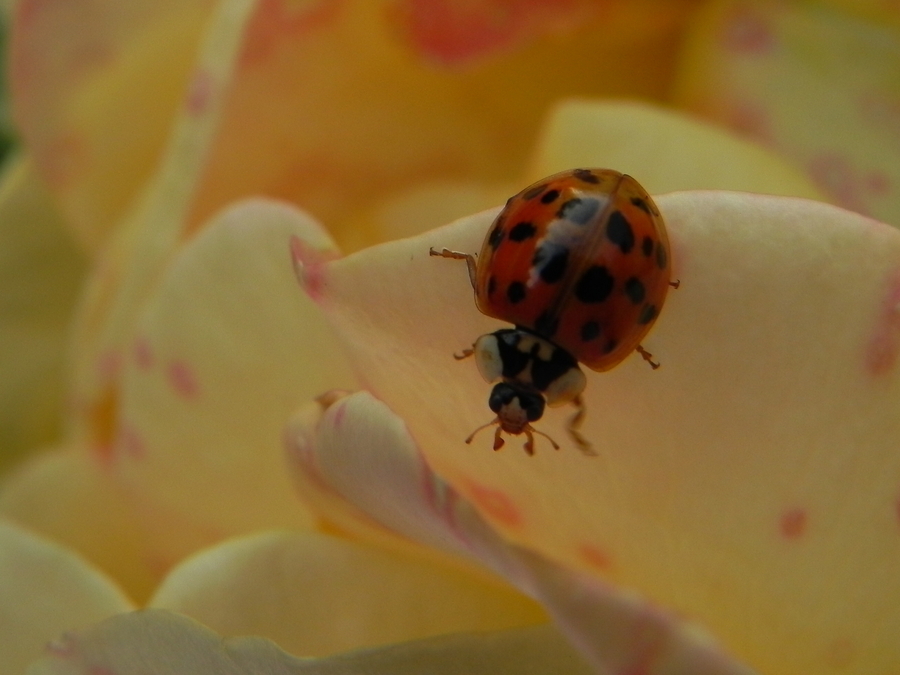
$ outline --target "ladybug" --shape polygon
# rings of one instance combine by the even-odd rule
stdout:
[[[482,378],[494,384],[488,403],[496,418],[474,431],[465,441],[469,444],[478,432],[495,424],[494,450],[505,445],[501,433],[526,435],[525,450],[531,456],[534,452],[534,433],[546,437],[555,449],[560,449],[554,440],[530,425],[541,418],[546,406],[575,405],[576,411],[566,427],[575,444],[586,454],[595,454],[578,430],[586,414],[582,394],[587,382],[578,362],[595,371],[608,371],[635,351],[655,369],[660,366],[640,344],[658,316],[670,286],[677,288],[679,283],[671,281],[670,248],[663,219],[652,199],[634,178],[613,170],[581,168],[565,171],[536,182],[509,199],[488,232],[479,255],[431,248],[430,255],[466,261],[478,309],[484,314],[515,325],[477,338],[472,347],[454,355],[458,360],[473,356]]]

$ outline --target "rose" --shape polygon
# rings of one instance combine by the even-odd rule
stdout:
[[[188,101],[188,118],[173,144],[175,150],[144,202],[110,243],[106,269],[99,266],[94,288],[108,288],[116,302],[104,307],[102,293],[95,293],[94,307],[102,325],[92,327],[84,310],[78,347],[77,408],[72,420],[82,433],[72,436],[73,453],[38,464],[6,492],[7,512],[50,534],[69,529],[60,539],[73,541],[123,581],[135,596],[147,595],[159,571],[148,570],[141,551],[149,549],[166,568],[199,545],[216,541],[222,535],[278,525],[309,526],[309,514],[292,501],[278,461],[276,434],[291,407],[330,386],[353,384],[330,373],[340,357],[327,355],[328,343],[311,307],[291,324],[283,322],[298,302],[287,290],[286,271],[270,262],[280,248],[265,238],[233,231],[247,228],[222,226],[169,260],[174,228],[180,226],[185,188],[205,165],[203,152],[178,156],[176,151],[199,146],[215,121],[218,82],[227,80],[230,15],[224,14],[211,42]],[[568,106],[553,119],[532,170],[539,172],[588,161],[598,147],[605,162],[637,174],[653,192],[699,185],[812,194],[799,179],[755,150],[736,147],[716,134],[639,108],[614,109]],[[441,223],[451,202],[471,209],[501,201],[501,188],[469,179],[468,186],[445,182],[442,187],[403,191],[350,217],[328,211],[328,197],[305,198],[340,233],[340,221],[385,220],[398,229],[406,212],[419,221]],[[113,462],[118,485],[128,487],[130,504],[138,506],[141,524],[152,529],[150,539],[134,536],[132,525],[95,497],[85,498],[98,482],[109,495],[111,482],[85,461],[84,442]],[[230,213],[238,223],[248,219],[273,230],[300,228],[316,247],[329,245],[313,228],[293,224],[297,217],[288,211],[262,208]],[[684,171],[687,150],[702,159],[713,146],[739,174],[710,176],[698,158],[696,174]],[[100,209],[78,209],[72,186],[63,192],[74,220],[101,222]],[[102,516],[101,536],[91,542],[83,526],[67,527],[70,519],[82,522],[90,509]],[[608,146],[630,121],[628,138],[660,140],[647,146],[630,145],[613,154]],[[133,545],[104,546],[103,537],[120,530],[130,533]],[[240,190],[224,190],[209,199],[206,209],[240,195]],[[580,156],[566,142],[572,128],[591,130],[585,139],[575,136]],[[243,142],[225,122],[220,124],[222,143]],[[241,312],[235,295],[255,301],[258,312]],[[189,196],[193,205],[203,203],[204,186],[208,174]],[[212,399],[202,396],[206,382],[214,383],[210,391],[230,393]],[[384,191],[362,185],[352,201],[366,203],[366,190]],[[839,643],[828,648],[845,654],[849,648]],[[473,409],[483,409],[482,400],[473,394]],[[218,343],[223,325],[231,339]],[[395,316],[401,320],[407,310],[401,303]],[[261,474],[254,486],[246,481],[253,474]],[[61,486],[70,493],[68,499],[57,495]],[[684,149],[673,147],[674,138],[686,144]],[[676,175],[683,183],[664,183]],[[62,151],[48,155],[59,162]],[[260,334],[273,339],[260,344]]]

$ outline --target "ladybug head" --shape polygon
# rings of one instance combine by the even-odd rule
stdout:
[[[544,412],[545,402],[543,395],[511,384],[507,382],[500,382],[494,386],[489,398],[489,408],[497,414],[497,421],[503,431],[513,434],[520,434],[533,422],[541,418]]]
[[[534,441],[533,434],[539,434],[547,438],[555,449],[559,449],[558,444],[545,434],[533,428],[530,423],[541,418],[545,407],[545,399],[540,393],[505,382],[500,382],[494,386],[489,399],[489,408],[498,415],[494,420],[476,430],[466,439],[466,443],[471,443],[476,434],[483,429],[496,424],[493,449],[498,451],[505,443],[500,432],[517,435],[525,433],[526,437],[524,448],[527,454],[534,455]]]

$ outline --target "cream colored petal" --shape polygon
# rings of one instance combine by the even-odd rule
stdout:
[[[149,606],[176,611],[192,617],[226,637],[249,634],[270,638],[289,653],[306,656],[323,656],[353,649],[405,641],[460,631],[487,631],[540,623],[547,618],[538,606],[495,579],[471,575],[455,566],[437,565],[421,557],[402,555],[321,534],[267,533],[232,541],[202,552],[177,567],[160,587]]]
[[[736,0],[709,2],[686,34],[673,88],[675,102],[691,111],[736,130],[777,151],[805,171],[832,202],[900,227],[900,99],[897,64],[900,60],[900,14],[895,3],[830,1],[782,3],[776,2],[749,3]]]
[[[78,286],[86,271],[84,258],[67,231],[47,189],[35,173],[32,162],[27,158],[8,160],[0,180],[0,346],[0,473],[29,451],[55,440],[60,432],[64,393],[63,358],[66,334]]]
[[[224,640],[214,632],[183,616],[161,610],[148,610],[116,617],[92,627],[60,643],[60,653],[40,660],[28,669],[28,675],[93,675],[110,672],[120,675],[142,675],[150,669],[161,674],[224,675],[248,675],[262,673],[277,675],[396,675],[458,675],[461,667],[470,675],[519,675],[524,672],[540,675],[586,675],[590,672],[556,632],[545,626],[490,633],[462,634],[340,655],[324,659],[301,659],[287,654],[269,641],[255,637]]]
[[[43,539],[0,519],[0,671],[12,675],[23,672],[28,663],[41,655],[48,643],[64,631],[82,627],[118,613],[133,610],[133,605],[111,581],[75,554],[59,545]]]
[[[680,113],[643,103],[576,99],[559,103],[548,118],[523,185],[559,171],[581,166],[611,168],[635,176],[652,195],[679,190],[704,189],[735,190],[768,194],[813,198],[822,198],[822,194],[802,170],[757,143],[726,130]]]
[[[188,83],[198,43],[214,2],[205,0],[118,3],[113,0],[92,3],[90,11],[68,2],[18,2],[11,16],[10,82],[15,117],[27,145],[34,152],[41,175],[48,181],[69,221],[87,248],[97,251],[111,227],[121,217],[155,167]]]
[[[309,527],[312,519],[295,494],[284,469],[281,431],[293,408],[331,388],[352,386],[355,380],[330,328],[313,302],[298,288],[291,265],[290,238],[302,237],[297,255],[335,257],[329,237],[306,215],[286,205],[260,200],[239,204],[224,212],[187,245],[173,261],[135,327],[135,337],[122,357],[122,396],[118,405],[117,436],[110,462],[115,473],[129,493],[151,535],[162,566],[168,567],[190,552],[228,536],[268,527]]]
[[[606,374],[588,373],[584,432],[600,455],[592,459],[578,453],[563,427],[571,411],[551,410],[538,426],[564,445],[558,453],[539,438],[535,457],[527,457],[514,437],[500,453],[492,452],[489,431],[466,446],[462,439],[493,417],[486,404],[488,390],[471,363],[451,357],[479,335],[504,325],[477,313],[463,263],[429,257],[429,246],[476,252],[495,212],[483,213],[421,236],[365,251],[329,264],[318,277],[327,291],[319,302],[341,333],[368,387],[404,419],[431,465],[486,515],[507,537],[551,557],[629,587],[706,625],[740,656],[765,673],[815,672],[839,664],[850,672],[870,672],[899,661],[900,588],[893,565],[900,547],[900,460],[897,456],[900,335],[900,237],[895,230],[847,211],[812,201],[721,192],[689,192],[660,196],[657,202],[669,225],[675,276],[681,280],[644,345],[663,363],[657,372],[635,357]]]
[[[126,497],[115,483],[107,467],[99,464],[84,448],[69,447],[52,450],[48,448],[12,473],[0,487],[0,515],[72,549],[117,581],[136,602],[145,602],[163,573],[143,539],[141,528]]]
[[[324,485],[377,522],[415,540],[478,561],[502,575],[528,595],[542,602],[569,638],[602,673],[644,672],[654,675],[746,675],[750,670],[727,657],[708,637],[686,621],[648,603],[633,592],[615,588],[591,576],[557,566],[541,556],[505,542],[475,510],[470,502],[431,471],[400,419],[368,393],[357,393],[332,404],[316,427],[297,425],[287,434],[295,471]],[[493,515],[514,516],[502,494],[483,491],[478,496],[492,507]]]

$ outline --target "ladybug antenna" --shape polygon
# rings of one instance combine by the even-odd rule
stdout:
[[[494,435],[493,451],[500,450],[505,444],[505,440],[502,436],[503,429],[498,416],[491,421],[475,429],[465,440],[465,444],[471,444],[475,436],[481,431],[494,425],[497,425]],[[555,450],[559,450],[560,447],[553,438],[528,424],[522,428],[522,432],[526,435],[526,441],[523,447],[528,455],[534,455],[534,439],[533,434],[537,434],[547,439]]]

